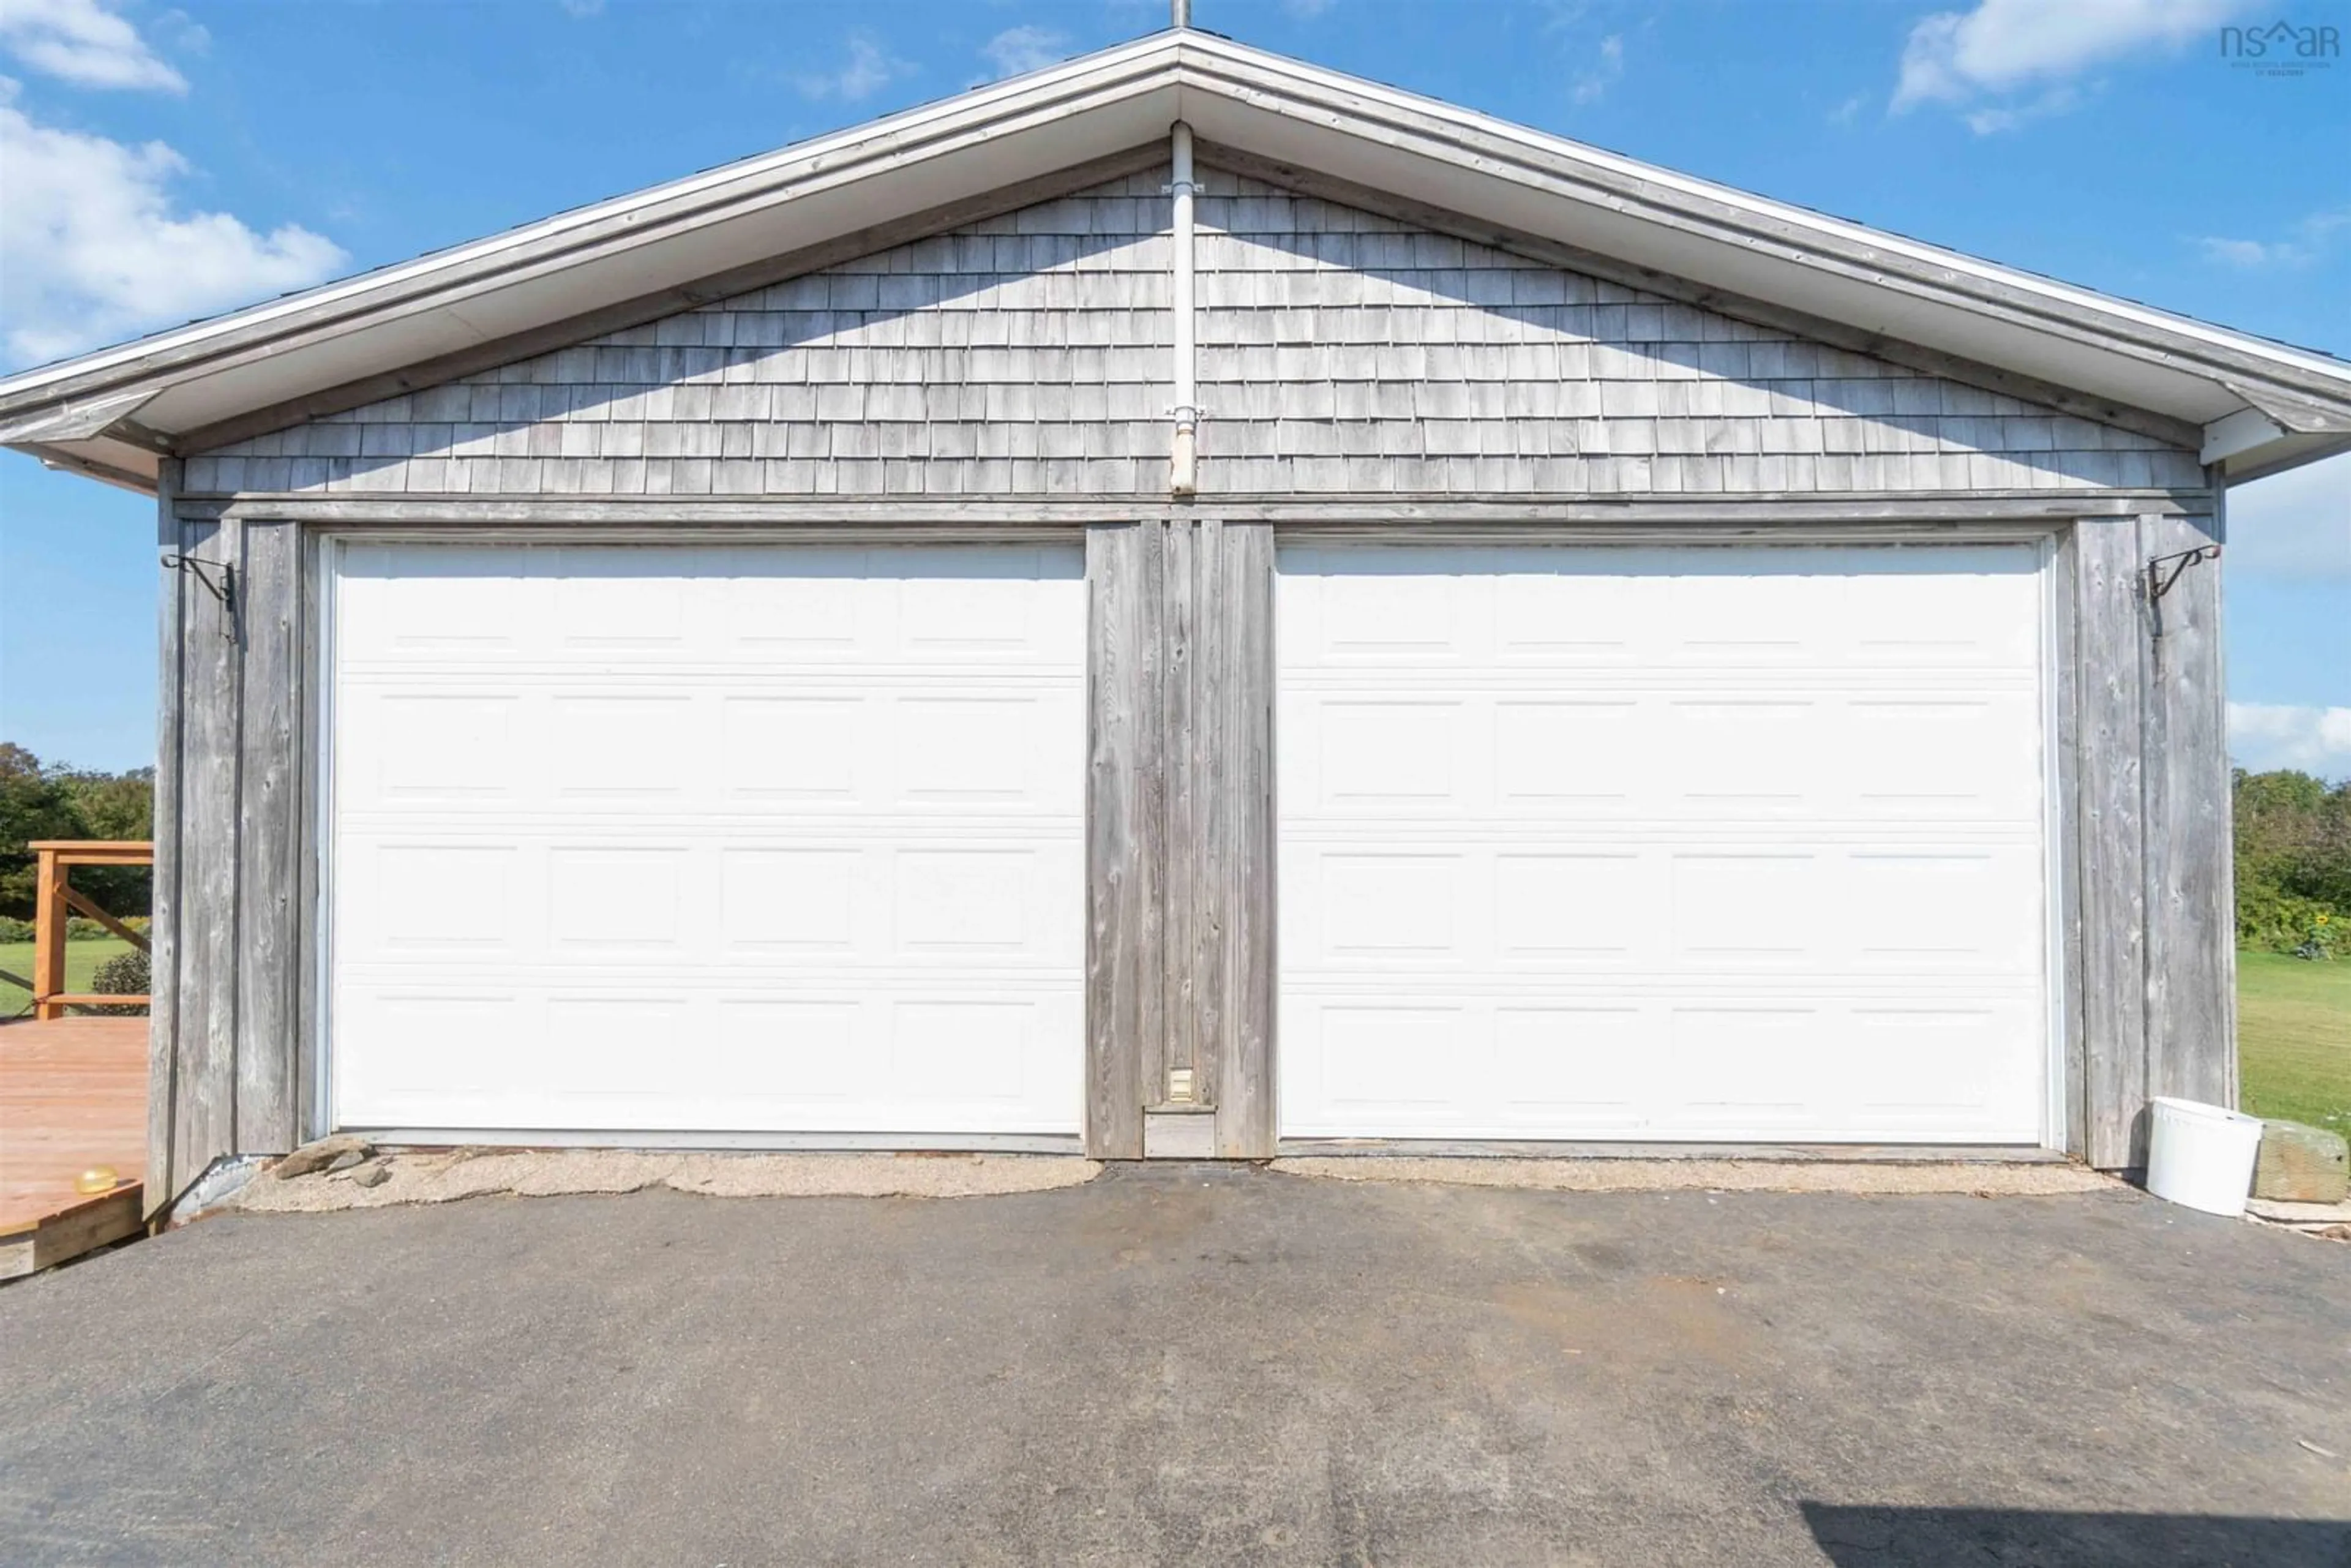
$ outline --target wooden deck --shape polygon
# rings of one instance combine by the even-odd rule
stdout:
[[[0,1280],[34,1272],[140,1231],[147,1124],[148,1019],[90,1016],[0,1025]],[[110,1192],[89,1196],[75,1190],[81,1172],[100,1165],[114,1166],[122,1178]]]

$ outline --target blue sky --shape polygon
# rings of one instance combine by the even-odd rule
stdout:
[[[1146,32],[1165,23],[1166,0],[528,0],[165,5],[102,0],[0,1],[0,365],[26,365],[431,249],[776,146]],[[2351,357],[2351,57],[2294,78],[2239,68],[2221,57],[2220,28],[2282,16],[2351,30],[2346,0],[1991,0],[1627,4],[1583,0],[1196,0],[1196,25],[1697,174],[2234,327]],[[152,760],[155,577],[152,503],[0,453],[0,735],[49,758],[111,768]],[[2241,762],[2351,775],[2351,457],[2247,486],[2232,495],[2228,652],[2233,749]]]

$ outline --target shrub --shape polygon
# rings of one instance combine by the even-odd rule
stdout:
[[[149,993],[152,982],[150,959],[147,954],[133,949],[107,958],[95,971],[91,985],[93,993],[106,995],[144,996]],[[90,1010],[110,1014],[140,1014],[147,1010],[143,1004],[97,1007]]]
[[[92,987],[94,993],[109,995],[143,995],[149,992],[151,985],[151,965],[148,954],[133,949],[108,958],[99,966],[93,976]]]
[[[2238,936],[2241,945],[2313,958],[2351,956],[2351,922],[2332,907],[2318,901],[2258,886],[2240,893],[2238,914]]]
[[[2240,770],[2234,777],[2233,805],[2237,930],[2241,943],[2311,958],[2351,956],[2351,781],[2330,784],[2311,775],[2287,770],[2253,775]]]
[[[8,916],[0,916],[0,943],[29,943],[36,940],[37,929],[34,921]]]

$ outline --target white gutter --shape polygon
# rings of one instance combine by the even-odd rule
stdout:
[[[1180,120],[1172,125],[1172,278],[1174,431],[1169,476],[1169,492],[1176,497],[1192,497],[1197,488],[1196,328],[1195,304],[1193,138],[1190,127]]]

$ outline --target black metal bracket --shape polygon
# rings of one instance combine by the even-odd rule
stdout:
[[[224,635],[233,641],[236,639],[237,601],[235,570],[231,564],[207,561],[181,553],[167,553],[161,558],[162,568],[178,570],[193,575],[218,601],[223,609]]]
[[[2217,544],[2210,544],[2149,559],[2146,565],[2147,595],[2150,604],[2158,603],[2189,568],[2201,562],[2218,560],[2222,548]]]

